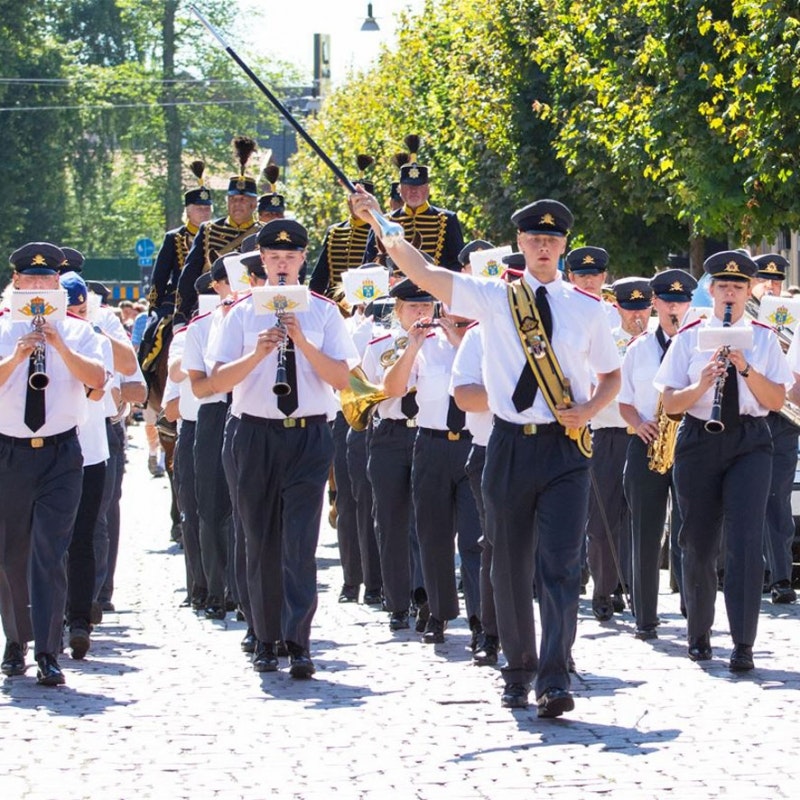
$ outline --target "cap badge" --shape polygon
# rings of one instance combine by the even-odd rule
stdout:
[[[46,258],[41,254],[36,254],[31,261],[31,265],[34,266],[46,265],[47,263]]]
[[[725,268],[725,272],[729,272],[738,273],[739,271],[739,266],[735,261],[731,261],[726,264]]]
[[[284,230],[285,231],[280,231],[277,235],[275,239],[276,242],[291,242],[291,238],[288,232]]]
[[[245,188],[246,187],[246,183],[244,179],[245,178],[239,178],[236,183],[236,188],[241,190]]]
[[[204,200],[209,199],[209,196],[210,198],[209,192],[204,189],[200,193],[200,198]]]
[[[594,264],[595,260],[593,256],[589,254],[586,254],[582,260],[582,264]]]
[[[684,288],[680,281],[676,280],[670,286],[670,291],[675,292],[682,292]]]
[[[541,217],[540,222],[542,224],[551,226],[555,226],[555,219],[551,214],[547,213]]]
[[[641,300],[645,299],[643,293],[638,289],[636,289],[631,293],[630,298],[632,300]]]
[[[417,167],[413,167],[408,171],[409,177],[410,177],[414,179],[418,178],[420,176],[420,172],[418,168]]]
[[[769,263],[764,271],[771,273],[778,273],[779,271],[777,266],[775,262],[769,262]]]
[[[273,197],[270,202],[272,206],[279,206],[280,204],[280,199],[277,197]]]

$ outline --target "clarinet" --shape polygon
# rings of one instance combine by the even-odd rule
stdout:
[[[42,391],[49,385],[49,377],[46,371],[45,348],[45,344],[40,342],[35,345],[31,358],[32,358],[33,366],[28,381],[30,387],[37,391]],[[34,330],[39,332],[45,323],[44,315],[40,314],[35,314],[32,324]]]
[[[283,338],[279,346],[277,358],[277,365],[275,382],[272,388],[274,394],[278,396],[285,396],[291,392],[291,387],[288,381],[286,364],[287,334],[285,326],[283,322],[284,304],[280,304],[276,303],[277,326],[283,331]],[[280,275],[278,282],[279,287],[285,285],[285,275]]]
[[[721,419],[721,408],[726,382],[730,348],[727,346],[723,346],[717,358],[718,363],[724,366],[725,370],[717,378],[715,383],[714,396],[710,417],[704,425],[706,431],[713,434],[724,432],[725,426]],[[722,323],[723,327],[730,327],[731,323],[732,309],[732,303],[726,303],[725,306]]]

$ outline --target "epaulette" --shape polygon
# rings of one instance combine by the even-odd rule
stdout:
[[[777,334],[777,329],[773,326],[762,322],[756,319],[752,319],[751,322],[753,324],[767,329]]]
[[[313,291],[309,291],[311,295],[327,302],[337,307],[337,303],[331,299],[323,295]]]
[[[207,312],[203,314],[199,314],[193,317],[192,318],[187,325],[187,326],[192,324],[203,318],[210,316],[213,312]]]
[[[466,326],[466,330],[469,330],[475,327],[480,324],[478,320],[473,320],[475,321],[470,322],[470,324]]]
[[[574,289],[577,292],[597,302],[601,302],[602,298],[601,298],[586,291],[573,284],[570,284]]]
[[[680,328],[677,333],[679,334],[694,327],[702,322],[702,319],[698,319]]]
[[[188,327],[189,322],[175,329],[173,329],[173,337],[180,333],[185,333]]]
[[[383,336],[375,338],[370,341],[369,341],[367,346],[370,346],[376,343],[392,337],[392,334],[386,334]]]

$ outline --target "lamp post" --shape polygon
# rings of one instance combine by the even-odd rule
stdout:
[[[368,3],[367,10],[367,16],[362,25],[360,30],[363,32],[376,32],[380,30],[379,26],[373,14],[373,8],[372,3]]]

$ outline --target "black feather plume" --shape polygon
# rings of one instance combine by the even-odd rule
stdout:
[[[190,165],[190,169],[202,186],[203,181],[203,177],[205,169],[206,163],[202,160],[193,160]]]
[[[419,135],[413,134],[409,134],[404,138],[404,143],[406,147],[411,154],[413,159],[418,153],[420,145],[420,139]]]
[[[246,165],[253,153],[257,147],[257,143],[251,137],[243,136],[235,136],[232,142],[236,158],[239,162],[241,169],[241,174],[244,174]]]
[[[356,158],[357,166],[360,172],[364,173],[363,172],[373,164],[375,160],[372,156],[364,154],[359,154]]]
[[[397,152],[392,158],[393,163],[399,168],[408,163],[410,159],[409,153],[405,152]]]

